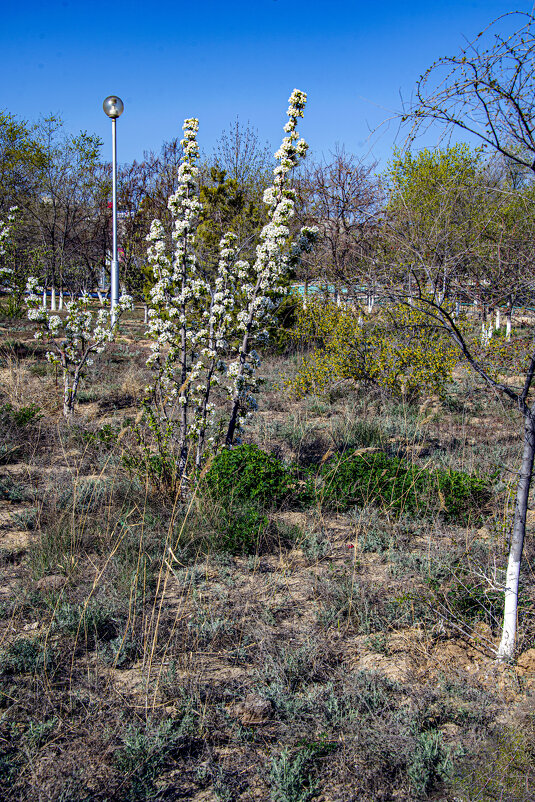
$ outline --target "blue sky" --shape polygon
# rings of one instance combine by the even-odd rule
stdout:
[[[236,118],[257,128],[260,139],[278,146],[289,94],[294,87],[307,91],[309,100],[301,132],[316,155],[327,154],[338,142],[364,159],[377,157],[384,165],[395,141],[403,143],[395,122],[379,125],[401,108],[400,95],[409,99],[416,79],[437,57],[454,53],[495,17],[516,9],[531,11],[532,4],[503,0],[433,3],[416,0],[376,3],[345,0],[308,0],[304,4],[289,0],[232,0],[197,3],[163,0],[148,2],[109,0],[4,2],[0,34],[1,108],[30,121],[49,113],[60,114],[70,132],[82,129],[97,133],[105,140],[104,155],[109,157],[110,125],[102,110],[102,101],[107,94],[119,94],[126,105],[119,123],[119,161],[141,158],[144,149],[158,149],[162,141],[178,135],[184,117],[197,116],[200,121],[199,141],[204,152],[210,152],[219,135]]]

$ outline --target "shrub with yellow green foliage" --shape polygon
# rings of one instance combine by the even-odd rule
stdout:
[[[295,338],[302,343],[314,345],[313,352],[303,357],[296,376],[288,385],[298,397],[311,393],[322,394],[335,384],[345,381],[375,385],[386,389],[394,395],[416,397],[422,393],[439,392],[450,378],[458,358],[458,353],[450,338],[421,311],[403,304],[392,304],[381,308],[372,315],[365,315],[356,307],[349,305],[338,306],[331,302],[313,299],[300,311],[294,333]]]

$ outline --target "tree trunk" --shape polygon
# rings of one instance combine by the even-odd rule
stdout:
[[[52,285],[51,290],[51,300],[50,307],[51,311],[56,311],[57,307],[56,302],[56,289],[55,285]]]
[[[148,304],[145,303],[144,306],[144,325],[148,325],[149,320],[148,311]]]
[[[524,428],[524,444],[522,461],[516,495],[513,529],[510,545],[506,581],[503,625],[501,642],[496,657],[501,660],[510,660],[514,655],[516,639],[519,579],[526,524],[526,517],[529,493],[532,477],[535,453],[535,420],[533,416],[535,410],[531,410],[525,415]]]
[[[47,307],[47,296],[46,289],[47,288],[43,289],[42,298],[42,306],[45,310]]]
[[[495,330],[499,332],[501,325],[501,321],[500,308],[498,307],[496,309],[495,326]]]
[[[510,341],[511,337],[512,325],[512,303],[510,298],[507,303],[506,314],[506,341]]]
[[[64,297],[63,288],[60,288],[59,295],[59,306],[58,308],[60,312],[63,308],[64,304]]]
[[[69,376],[64,374],[64,386],[63,409],[63,415],[68,422],[72,421],[74,410],[74,395],[73,390],[70,386],[69,380]]]

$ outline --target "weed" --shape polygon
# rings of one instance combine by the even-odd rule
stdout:
[[[15,641],[3,649],[0,655],[0,671],[4,674],[18,674],[33,673],[39,671],[51,669],[54,663],[54,657],[50,648],[36,638],[23,638]]]
[[[22,502],[32,500],[32,495],[27,487],[28,486],[16,481],[10,476],[7,474],[0,478],[0,500],[5,500],[13,502]]]
[[[51,734],[58,724],[58,720],[56,716],[39,722],[30,721],[28,727],[24,735],[24,739],[30,749],[37,750],[45,743],[49,740]]]
[[[308,560],[312,562],[316,562],[326,557],[331,550],[331,544],[323,529],[307,529],[303,534],[298,542],[299,547],[300,547]]]
[[[166,765],[177,747],[182,736],[171,720],[143,728],[136,725],[128,726],[122,737],[123,746],[115,752],[114,759],[115,766],[125,777],[125,782],[128,788],[126,798],[130,802],[153,799],[157,781],[160,777],[162,770]]]
[[[506,728],[496,736],[494,740],[486,743],[480,751],[478,765],[474,766],[466,763],[458,768],[453,784],[458,802],[476,802],[480,800],[507,800],[507,802],[532,802],[535,779],[535,741],[532,728],[526,729]]]
[[[217,641],[219,644],[223,638],[227,638],[233,636],[236,631],[234,624],[225,617],[218,616],[214,609],[198,606],[194,611],[188,623],[188,628],[195,636],[199,646],[213,645]]]
[[[39,532],[38,536],[30,545],[28,553],[28,561],[34,578],[38,579],[49,574],[62,574],[69,575],[76,566],[80,540],[78,533],[73,530],[70,522],[59,519],[55,527]]]
[[[133,661],[139,657],[142,652],[141,647],[137,639],[130,635],[122,635],[103,643],[99,650],[99,657],[109,664],[117,668],[127,668]]]
[[[450,778],[453,767],[452,753],[444,744],[441,731],[434,729],[417,734],[415,747],[410,756],[407,770],[407,774],[416,793],[420,796],[426,796],[428,791],[434,788],[438,782],[442,782]]]
[[[16,409],[9,403],[5,403],[0,409],[0,419],[8,423],[12,423],[16,426],[22,428],[26,426],[31,422],[37,420],[42,417],[39,406],[34,403]]]
[[[2,439],[0,443],[0,464],[8,464],[19,460],[28,453],[36,436],[36,429],[33,425],[41,416],[39,406],[32,404],[15,408],[10,402],[0,406],[0,429],[2,433]]]
[[[318,795],[318,783],[312,780],[311,775],[315,753],[313,749],[305,747],[293,754],[289,748],[284,748],[279,755],[272,758],[269,776],[270,786],[270,797],[273,802],[308,802]]]
[[[12,517],[12,521],[15,526],[21,529],[25,529],[32,530],[36,528],[38,520],[38,510],[34,508],[26,509],[16,512]]]
[[[216,498],[235,499],[246,499],[267,506],[278,505],[286,498],[293,484],[292,476],[277,458],[252,445],[242,445],[232,449],[225,449],[217,455],[205,477],[205,485]]]
[[[365,553],[368,552],[382,554],[390,549],[392,543],[390,534],[382,530],[376,529],[369,529],[357,537],[361,551]]]
[[[336,449],[342,453],[358,448],[366,448],[385,445],[386,437],[382,430],[376,423],[365,420],[356,420],[351,416],[345,416],[341,419],[339,418],[331,425],[330,433]]]
[[[53,630],[76,637],[83,636],[88,647],[94,646],[100,640],[109,642],[118,638],[123,622],[119,613],[109,599],[101,598],[91,600],[84,604],[72,604],[66,601],[59,603],[54,612],[52,624]]]
[[[365,505],[371,502],[383,505],[397,514],[408,513],[429,514],[433,515],[440,511],[445,519],[465,522],[476,517],[488,502],[491,495],[487,479],[454,471],[429,471],[412,465],[398,458],[379,453],[360,455],[347,458],[339,457],[332,460],[323,467],[320,474],[322,482],[319,495],[323,505],[343,510],[353,505]]]

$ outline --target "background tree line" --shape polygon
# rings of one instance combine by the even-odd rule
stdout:
[[[318,247],[297,266],[294,278],[301,283],[304,295],[323,288],[335,301],[356,299],[370,311],[376,297],[392,289],[409,296],[424,289],[443,301],[474,305],[483,324],[488,326],[492,310],[498,310],[500,324],[506,325],[514,306],[531,304],[533,276],[531,267],[534,191],[532,172],[525,164],[476,148],[457,144],[431,150],[395,152],[387,168],[380,174],[375,163],[364,163],[341,146],[320,160],[309,157],[295,180],[299,200],[297,224],[317,225],[319,232]],[[61,307],[63,292],[94,291],[105,284],[111,233],[111,167],[102,157],[103,143],[96,136],[83,131],[76,135],[66,134],[62,121],[51,116],[31,125],[4,111],[0,116],[0,220],[16,205],[19,210],[14,234],[4,260],[15,276],[9,303],[14,311],[19,307],[28,274],[36,275],[51,297],[51,308]],[[269,146],[261,144],[253,128],[236,121],[220,138],[213,153],[202,160],[200,197],[203,207],[198,256],[206,271],[214,271],[219,239],[230,228],[238,235],[238,247],[247,259],[249,246],[266,217],[262,199],[273,165]],[[167,199],[176,187],[176,175],[181,153],[178,139],[163,143],[159,153],[146,152],[141,161],[123,164],[119,168],[119,220],[122,283],[137,301],[143,301],[151,280],[147,265],[145,239],[153,218],[168,224]]]

